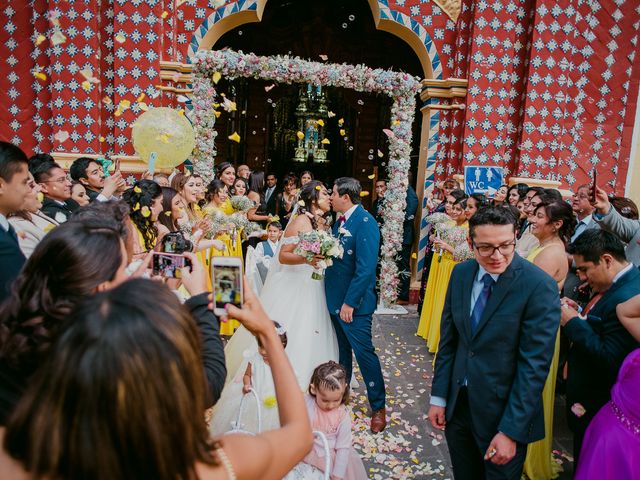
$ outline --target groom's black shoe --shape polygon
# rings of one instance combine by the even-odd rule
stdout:
[[[384,407],[372,413],[371,422],[371,431],[374,433],[379,433],[385,429],[386,425],[386,411]]]

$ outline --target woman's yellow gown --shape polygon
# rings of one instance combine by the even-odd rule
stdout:
[[[545,436],[542,440],[529,444],[524,465],[524,474],[531,480],[547,480],[557,478],[562,470],[561,465],[554,461],[552,455],[553,425],[555,390],[557,373],[559,360],[560,330],[558,329],[552,362],[550,368],[543,390],[543,403],[545,430]],[[533,263],[534,259],[544,248],[539,246],[531,251],[527,257],[527,260]]]
[[[218,236],[217,239],[223,242],[226,248],[224,252],[218,250],[214,248],[199,252],[198,256],[210,272],[210,258],[216,256],[236,256],[242,258],[241,231],[236,231],[234,235],[227,233]],[[221,322],[220,331],[221,335],[231,336],[241,324],[236,320],[230,319],[226,322]],[[213,209],[228,215],[235,213],[228,198],[221,206]],[[211,287],[211,273],[208,279],[210,289]]]
[[[426,340],[429,352],[433,353],[437,353],[440,337],[440,330],[441,318],[444,305],[450,277],[453,269],[459,262],[452,253],[444,251],[442,254],[434,253],[429,273],[417,334]],[[456,248],[451,239],[447,238],[445,229],[442,235],[442,240]],[[449,224],[450,229],[462,228],[466,229],[469,227],[465,224],[460,227]]]

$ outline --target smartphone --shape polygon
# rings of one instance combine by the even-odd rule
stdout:
[[[180,279],[182,276],[182,268],[191,266],[190,260],[182,255],[178,254],[161,252],[153,252],[152,271],[153,275],[169,278],[175,278]]]
[[[592,205],[595,204],[596,200],[597,177],[597,172],[595,169],[593,172],[593,177],[589,192],[589,200]]]
[[[97,159],[101,162],[103,170],[103,172],[105,177],[109,177],[111,175],[109,169],[113,162],[109,159],[105,157]]]
[[[243,301],[242,262],[242,257],[211,257],[212,280],[214,303],[214,313],[219,316],[226,314],[225,305],[232,304],[241,309]]]

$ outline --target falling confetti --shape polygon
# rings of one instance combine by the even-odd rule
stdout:
[[[219,82],[222,76],[220,72],[217,71],[213,73],[212,78],[213,82],[216,84]]]
[[[316,122],[318,126],[324,127],[325,123],[324,124],[324,120],[320,119],[319,118]]]
[[[341,126],[344,124],[344,118],[340,118],[338,121],[338,125]]]
[[[339,131],[340,135],[344,137],[346,134],[346,130],[344,129],[340,129]]]
[[[323,61],[327,61],[328,60],[328,56],[325,54],[320,54],[319,56]]]
[[[321,141],[321,144],[326,145],[330,144],[330,143],[329,139],[325,138]]]
[[[162,20],[163,19],[166,19],[168,15],[169,15],[167,11],[163,11],[161,15]]]
[[[61,44],[66,42],[67,38],[66,37],[62,32],[58,30],[58,31],[54,32],[50,39],[52,45],[55,46],[61,45]]]
[[[384,156],[384,155],[382,151],[378,149],[377,152],[378,157],[381,158]]]
[[[40,35],[37,36],[35,43],[36,46],[38,46],[43,43],[46,39],[46,37],[45,36],[40,34]]]
[[[227,138],[230,138],[228,139],[234,141],[238,143],[239,143],[241,139],[240,135],[236,132],[235,132]]]
[[[64,130],[60,130],[62,131],[58,131],[54,136],[54,139],[58,142],[60,143],[64,143],[70,136],[68,132]]]
[[[337,115],[334,112],[330,111],[328,111],[328,117],[331,118],[335,117]]]
[[[229,113],[237,110],[237,107],[236,102],[232,101],[225,97],[223,102],[222,104],[222,108]]]
[[[298,139],[300,139],[301,140],[305,138],[305,134],[301,131],[298,131],[296,134]]]
[[[151,212],[148,206],[143,206],[141,210],[140,211],[141,215],[146,218],[150,217],[151,213]]]
[[[44,81],[47,79],[47,75],[44,73],[38,70],[34,71],[32,73],[35,78],[39,80]]]
[[[370,193],[367,191],[361,191],[360,193],[360,197],[365,197],[369,195]]]
[[[396,137],[395,136],[394,132],[392,130],[388,129],[383,129],[383,131],[387,137],[392,138]]]
[[[122,34],[119,34],[115,36],[116,43],[117,42],[121,44],[125,42],[126,41],[126,37]]]
[[[369,179],[373,180],[374,179],[376,175],[374,174],[372,174],[368,176],[368,180]]]
[[[265,92],[270,92],[276,85],[274,84],[269,85],[264,87]]]

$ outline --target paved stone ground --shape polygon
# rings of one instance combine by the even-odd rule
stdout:
[[[386,431],[374,436],[369,430],[369,412],[363,380],[358,374],[360,386],[352,392],[352,404],[355,416],[354,435],[356,450],[361,454],[371,479],[379,480],[394,479],[453,479],[446,441],[441,433],[432,429],[426,419],[433,370],[432,366],[433,356],[428,353],[425,342],[415,335],[419,319],[414,306],[410,306],[408,315],[381,315],[374,318],[374,342],[378,348],[387,385],[387,417],[389,424]],[[558,478],[571,479],[570,451],[571,439],[564,417],[564,403],[562,397],[558,397],[556,404],[555,435],[555,456],[563,465],[565,472]]]

